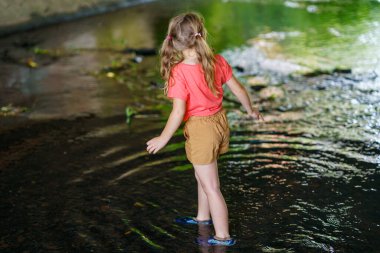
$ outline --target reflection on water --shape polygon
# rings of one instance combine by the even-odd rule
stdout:
[[[57,48],[68,54],[31,70],[22,64],[1,60],[1,101],[25,104],[32,108],[26,116],[32,118],[64,117],[79,114],[88,116],[74,120],[33,121],[27,126],[1,132],[0,156],[3,223],[0,236],[0,248],[3,252],[213,252],[376,252],[380,247],[378,240],[380,233],[379,215],[380,121],[380,85],[378,74],[379,45],[373,42],[379,38],[379,28],[376,18],[380,3],[371,1],[184,1],[158,2],[4,38],[0,42],[12,57],[31,57],[29,49],[13,46],[16,40],[36,41],[38,48]],[[180,226],[172,221],[177,215],[196,215],[196,183],[192,167],[186,160],[182,132],[178,132],[164,151],[149,157],[145,151],[145,141],[162,131],[169,106],[158,89],[157,56],[144,56],[141,63],[133,62],[135,56],[119,52],[125,48],[155,48],[164,37],[168,18],[176,12],[195,8],[204,14],[214,47],[226,56],[264,114],[266,121],[259,123],[246,119],[227,90],[225,103],[231,128],[230,151],[219,160],[222,190],[229,208],[232,235],[238,239],[238,244],[231,248],[198,246],[194,242],[197,238],[204,239],[213,234],[212,227]],[[127,105],[139,111],[129,127],[125,122],[124,109]],[[109,77],[100,70],[114,71],[119,61],[128,63],[126,69]],[[39,56],[35,59],[40,65],[46,59]],[[325,72],[335,68],[343,68],[333,73]]]
[[[1,106],[9,103],[24,104],[32,108],[31,113],[27,115],[31,118],[52,118],[93,113],[101,115],[116,115],[125,107],[126,99],[133,105],[137,106],[139,102],[133,102],[132,93],[143,94],[148,87],[151,78],[142,79],[134,77],[129,77],[134,84],[132,89],[125,84],[121,85],[105,78],[100,79],[90,74],[119,59],[128,57],[117,52],[125,47],[132,48],[152,48],[157,44],[152,30],[154,26],[150,24],[152,13],[144,10],[144,7],[136,7],[126,10],[127,14],[123,11],[85,19],[77,22],[57,25],[53,27],[49,27],[19,35],[19,34],[3,39],[0,44],[4,52],[15,58],[25,58],[32,57],[28,52],[32,49],[23,49],[14,46],[26,41],[39,48],[48,49],[57,49],[67,53],[73,53],[73,56],[65,57],[46,66],[41,63],[37,69],[28,69],[24,66],[17,66],[13,64],[4,64],[1,77],[1,87],[4,91],[0,96]],[[140,63],[139,69],[150,69],[157,70],[156,59]],[[96,51],[102,49],[113,49],[110,51]],[[153,78],[157,79],[159,74],[155,73]]]

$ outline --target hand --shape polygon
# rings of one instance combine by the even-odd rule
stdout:
[[[249,112],[249,116],[255,119],[260,120],[260,119],[264,121],[265,121],[264,118],[258,110],[259,109],[253,109],[253,110],[250,114]]]
[[[147,149],[148,153],[153,154],[151,153],[155,154],[160,150],[167,144],[168,140],[165,140],[163,137],[159,136],[150,140],[146,143],[147,145]]]

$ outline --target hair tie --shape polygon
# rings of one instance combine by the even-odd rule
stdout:
[[[171,35],[167,35],[166,39],[171,40],[172,40],[172,36]]]
[[[201,33],[198,32],[194,34],[195,37],[198,36],[202,37]]]

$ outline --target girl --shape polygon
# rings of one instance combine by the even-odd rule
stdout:
[[[232,68],[221,55],[214,55],[206,41],[207,33],[203,23],[203,18],[197,13],[184,13],[171,19],[168,30],[168,34],[162,45],[160,52],[161,60],[161,74],[165,82],[165,94],[173,100],[173,108],[165,127],[160,136],[153,138],[147,142],[147,152],[155,154],[165,146],[183,121],[186,122],[184,126],[184,135],[186,139],[185,147],[187,159],[192,163],[195,170],[195,175],[198,185],[198,212],[196,217],[187,217],[177,218],[176,222],[187,224],[214,224],[215,235],[206,241],[211,245],[224,245],[229,246],[236,243],[235,239],[230,237],[228,222],[228,210],[223,196],[220,190],[217,162],[219,155],[228,152],[229,138],[230,132],[225,110],[222,108],[223,90],[222,86],[225,82],[239,100],[249,115],[256,119],[263,119],[258,110],[252,108],[250,99],[245,89],[232,74]]]

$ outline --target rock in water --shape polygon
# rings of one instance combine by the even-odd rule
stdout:
[[[267,78],[260,76],[255,76],[247,79],[247,83],[250,87],[253,90],[258,91],[268,86],[268,82]]]
[[[267,87],[263,89],[259,92],[259,97],[262,99],[267,99],[274,100],[279,98],[283,98],[284,97],[284,93],[283,89],[276,87]]]

